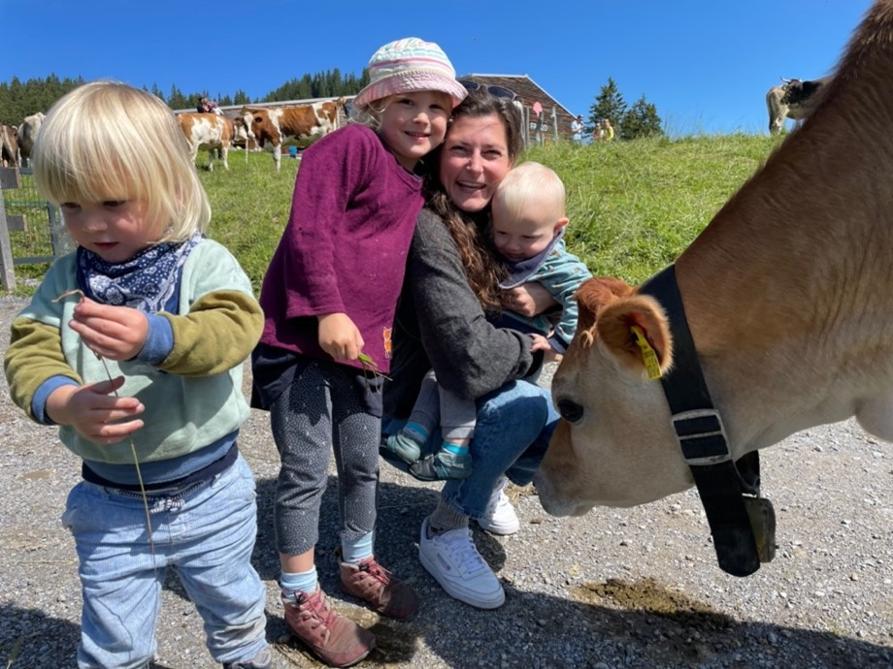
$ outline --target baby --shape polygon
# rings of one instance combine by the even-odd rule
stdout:
[[[507,301],[497,325],[546,336],[551,349],[560,355],[565,352],[576,330],[578,312],[575,294],[580,285],[592,276],[587,267],[578,257],[566,251],[563,235],[568,223],[565,208],[565,188],[559,176],[550,168],[535,162],[525,162],[509,172],[499,185],[492,200],[492,241],[504,264],[507,275],[499,284],[506,292],[528,283],[540,284],[557,303],[557,307],[543,314],[526,316],[511,309],[512,302]]]

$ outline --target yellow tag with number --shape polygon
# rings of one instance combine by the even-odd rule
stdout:
[[[650,344],[639,326],[632,326],[631,329],[636,338],[636,342],[641,351],[643,360],[649,379],[656,380],[661,377],[661,371],[656,352]]]

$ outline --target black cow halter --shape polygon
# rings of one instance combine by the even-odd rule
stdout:
[[[775,555],[775,517],[771,501],[759,496],[759,455],[754,451],[733,462],[721,416],[713,405],[687,323],[682,299],[676,279],[675,266],[671,265],[653,277],[638,292],[650,295],[660,302],[667,315],[673,340],[674,363],[670,371],[660,378],[672,416],[672,424],[685,459],[690,468],[707,516],[720,568],[734,576],[747,576],[759,569],[760,562],[769,562]]]

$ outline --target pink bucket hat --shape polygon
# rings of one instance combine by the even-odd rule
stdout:
[[[397,94],[432,90],[447,93],[452,97],[454,108],[468,95],[466,89],[456,80],[454,67],[444,52],[436,43],[428,42],[415,37],[410,37],[391,42],[379,48],[370,59],[367,67],[371,81],[353,100],[354,107],[363,108],[373,101]]]

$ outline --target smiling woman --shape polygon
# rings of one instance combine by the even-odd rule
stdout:
[[[396,319],[391,379],[385,387],[385,433],[392,436],[405,425],[426,374],[432,368],[441,387],[477,407],[474,434],[466,447],[472,464],[468,478],[446,482],[437,509],[422,524],[419,549],[421,562],[448,594],[475,607],[489,609],[501,606],[506,598],[502,586],[476,549],[468,528],[469,517],[493,533],[510,534],[519,531],[519,521],[503,490],[507,477],[521,485],[529,483],[557,419],[546,390],[520,379],[539,370],[543,353],[534,352],[534,338],[514,330],[496,328],[487,319],[487,311],[498,307],[498,266],[484,238],[493,191],[512,166],[521,149],[519,114],[510,100],[475,90],[456,110],[437,164],[440,179],[432,178],[428,191],[428,207],[419,217],[408,259],[407,279]],[[438,429],[421,436],[422,448],[432,452],[442,445]],[[408,451],[399,449],[399,439],[388,440],[384,452],[406,458]]]

